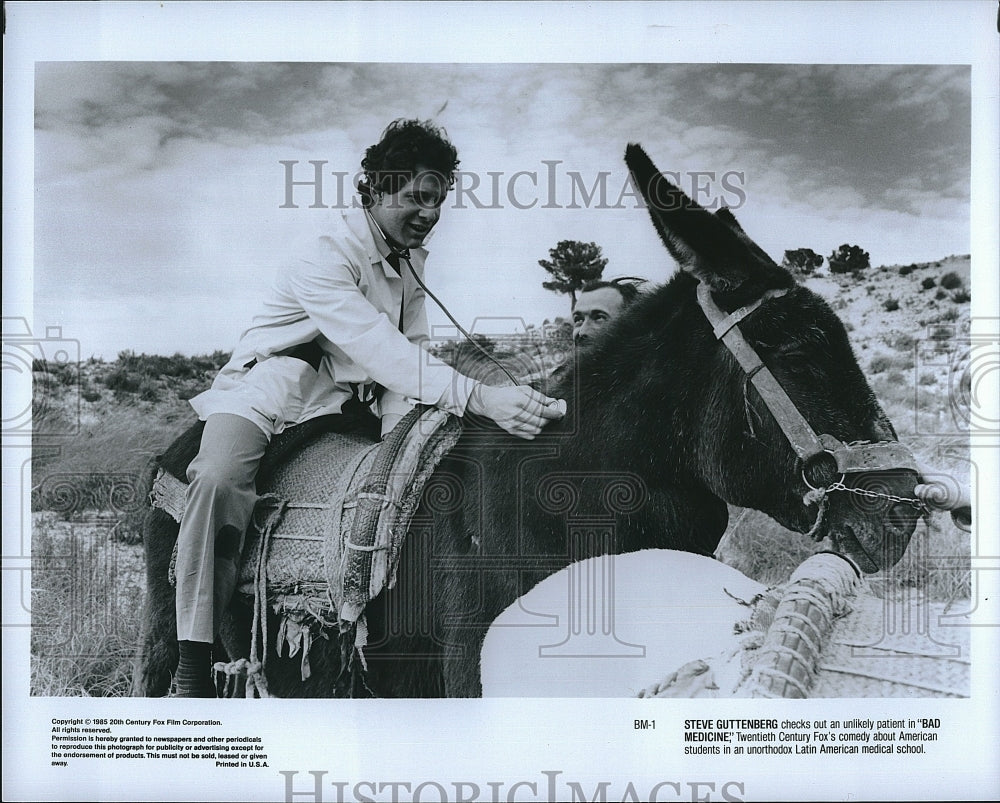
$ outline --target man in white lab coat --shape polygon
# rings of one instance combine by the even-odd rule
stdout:
[[[363,405],[372,404],[385,436],[416,400],[462,416],[467,411],[486,416],[512,435],[530,440],[548,421],[562,416],[562,408],[552,399],[528,387],[489,387],[465,377],[433,357],[419,345],[428,333],[422,277],[426,252],[421,245],[438,220],[458,165],[457,151],[437,126],[414,120],[397,120],[388,126],[379,142],[368,148],[362,163],[361,208],[344,209],[308,255],[279,275],[264,304],[209,390],[190,400],[205,425],[200,450],[188,469],[187,507],[179,530],[177,562],[177,625],[181,659],[175,679],[177,696],[216,696],[211,677],[211,650],[223,611],[235,589],[244,534],[257,499],[254,480],[269,439],[286,428],[321,415],[356,413]]]

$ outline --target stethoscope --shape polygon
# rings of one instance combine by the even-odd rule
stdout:
[[[386,244],[390,249],[391,254],[396,256],[399,261],[405,261],[408,269],[415,282],[437,305],[461,334],[485,357],[493,363],[516,385],[521,384],[507,368],[481,346],[455,318],[446,307],[426,285],[416,272],[411,263],[409,249],[398,250],[391,245],[389,239],[369,209],[365,209],[366,214],[379,232]],[[400,326],[402,326],[402,309],[401,311]]]

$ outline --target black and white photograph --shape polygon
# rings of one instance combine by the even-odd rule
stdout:
[[[932,3],[138,3],[8,3],[4,63],[4,799],[19,800],[674,800],[995,799],[997,788],[997,479],[1000,454],[997,7],[986,2]]]

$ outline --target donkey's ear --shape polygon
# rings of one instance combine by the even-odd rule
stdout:
[[[745,233],[735,216],[729,207],[721,206],[715,213],[717,218],[721,220],[732,229],[736,231]]]
[[[790,275],[776,264],[745,233],[730,210],[723,208],[716,215],[700,206],[662,175],[639,145],[629,144],[624,158],[637,188],[643,197],[655,228],[669,251],[682,269],[720,291],[730,291],[748,285],[764,288],[789,286],[793,281]]]
[[[740,239],[746,247],[750,249],[760,261],[763,265],[774,265],[773,260],[746,233],[731,210],[725,206],[721,206],[715,213],[716,217],[728,226]]]

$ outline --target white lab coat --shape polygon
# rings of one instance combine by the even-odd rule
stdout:
[[[440,361],[419,345],[428,335],[424,293],[403,261],[400,276],[386,260],[389,248],[362,208],[340,211],[329,233],[317,238],[310,255],[280,273],[251,326],[242,335],[231,359],[221,370],[210,389],[190,400],[202,420],[212,413],[232,413],[250,419],[271,436],[292,425],[325,414],[337,413],[353,393],[352,384],[377,383],[386,389],[379,402],[379,415],[390,419],[407,412],[416,400],[462,416],[475,383]],[[323,352],[318,371],[302,360],[284,354],[295,347],[315,340]],[[426,249],[411,248],[411,266],[422,278]]]

